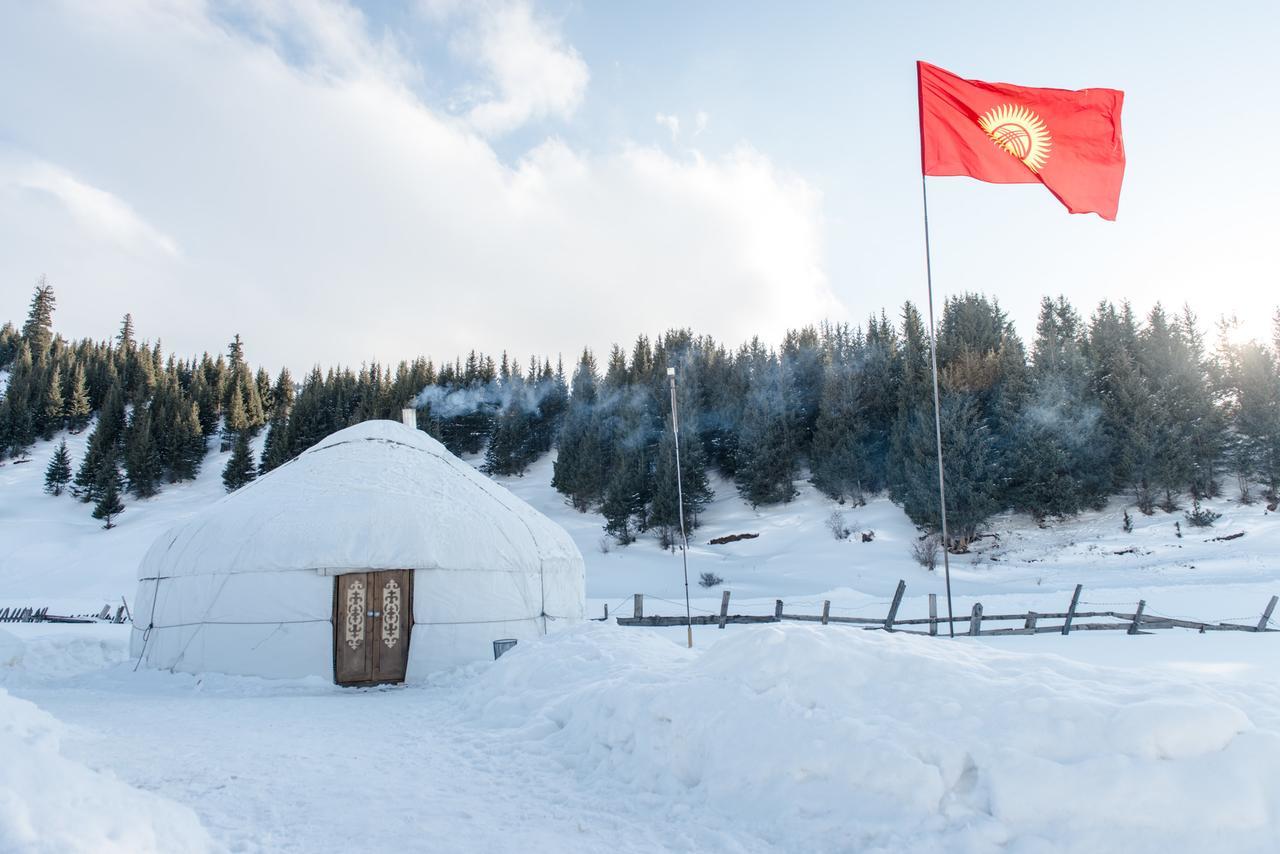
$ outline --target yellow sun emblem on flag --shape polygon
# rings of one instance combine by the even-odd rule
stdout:
[[[990,110],[978,119],[978,124],[989,137],[1006,151],[1024,162],[1033,172],[1037,172],[1043,167],[1049,156],[1052,140],[1044,121],[1034,112],[1024,107],[1005,103]]]

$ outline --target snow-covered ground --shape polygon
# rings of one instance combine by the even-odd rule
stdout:
[[[1134,637],[1118,632],[943,640],[808,624],[696,628],[694,650],[684,650],[684,629],[641,629],[591,622],[518,647],[499,661],[438,674],[426,685],[357,691],[324,684],[133,671],[126,654],[127,627],[3,624],[0,638],[0,757],[0,803],[0,851],[75,851],[73,840],[114,840],[85,850],[346,851],[396,847],[409,851],[790,850],[847,851],[1275,851],[1280,810],[1280,634],[1161,632]],[[1152,614],[1255,623],[1271,593],[1280,593],[1280,519],[1260,504],[1244,507],[1224,500],[1211,503],[1223,516],[1212,529],[1191,529],[1181,514],[1133,515],[1133,533],[1121,530],[1122,504],[1042,529],[1023,517],[999,517],[973,554],[952,559],[956,614],[981,600],[987,612],[1063,611],[1077,582],[1090,609],[1129,611],[1142,598]],[[844,512],[853,537],[837,541],[826,528],[834,505],[806,486],[791,505],[754,512],[721,483],[688,555],[695,609],[714,611],[723,588],[701,589],[695,579],[706,570],[724,577],[734,612],[768,613],[780,597],[789,611],[817,613],[827,598],[833,615],[881,616],[899,578],[908,582],[901,617],[925,616],[927,593],[944,594],[941,576],[916,566],[907,552],[917,533],[899,509],[882,498]],[[198,481],[129,505],[113,531],[103,531],[83,504],[39,490],[52,443],[40,443],[28,464],[0,466],[0,603],[85,611],[132,596],[135,563],[159,531],[221,496],[222,454],[211,454]],[[630,614],[632,593],[645,592],[647,613],[683,612],[681,558],[650,541],[603,549],[600,517],[575,513],[550,488],[550,458],[504,485],[569,529],[586,558],[591,611]],[[710,537],[757,532],[757,539],[711,547]],[[58,823],[47,816],[62,809],[77,820]],[[69,439],[78,460],[86,436]]]

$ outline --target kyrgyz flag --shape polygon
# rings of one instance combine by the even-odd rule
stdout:
[[[923,174],[938,176],[968,176],[991,183],[1042,183],[1073,213],[1096,213],[1106,220],[1115,220],[1125,163],[1121,126],[1122,91],[1098,88],[1075,91],[1045,88],[1033,88],[963,79],[928,63],[918,62],[922,158]]]

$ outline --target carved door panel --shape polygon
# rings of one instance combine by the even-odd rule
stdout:
[[[335,611],[334,628],[335,650],[334,663],[335,681],[339,684],[358,684],[372,681],[374,660],[371,641],[374,618],[369,589],[368,573],[338,575],[335,579]]]
[[[405,678],[412,620],[412,571],[384,571],[370,574],[375,613],[374,662],[374,682],[401,682]]]
[[[339,575],[335,578],[334,653],[335,682],[341,685],[356,685],[403,681],[406,674],[408,648],[412,623],[412,572],[399,570]]]

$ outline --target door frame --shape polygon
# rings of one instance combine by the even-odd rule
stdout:
[[[366,687],[387,684],[399,684],[407,679],[413,624],[414,626],[413,593],[415,570],[409,569],[390,570],[380,569],[369,569],[361,572],[343,573],[333,575],[332,596],[333,604],[331,616],[331,650],[333,679],[335,684],[341,687]],[[369,637],[371,664],[370,669],[371,679],[360,681],[338,682],[338,653],[339,635],[342,619],[339,589],[343,576],[360,575],[365,577],[366,589],[372,590],[371,579],[382,572],[402,572],[404,577],[403,594],[405,676],[400,678],[378,678],[382,644],[376,641],[375,636],[379,633],[373,630],[381,623],[371,621],[365,634]]]

